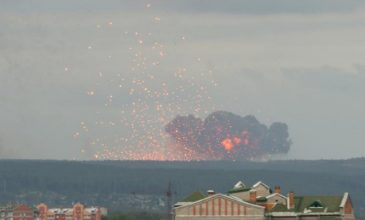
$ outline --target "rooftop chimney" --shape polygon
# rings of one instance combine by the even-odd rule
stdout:
[[[292,209],[295,208],[295,203],[294,199],[295,195],[294,192],[290,191],[288,194],[288,209]]]
[[[250,196],[250,202],[255,203],[256,203],[257,194],[256,190],[250,190],[249,194]]]
[[[275,186],[275,193],[281,194],[281,187],[279,186]]]
[[[212,196],[215,195],[215,191],[213,190],[208,190],[207,192],[208,196]]]

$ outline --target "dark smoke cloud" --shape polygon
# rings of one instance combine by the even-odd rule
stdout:
[[[165,131],[178,143],[182,145],[187,149],[200,155],[206,155],[205,159],[220,159],[247,160],[262,159],[270,155],[277,154],[284,154],[288,152],[292,143],[289,138],[288,127],[285,123],[277,122],[272,123],[269,127],[259,122],[254,116],[250,115],[244,117],[225,111],[218,111],[212,113],[203,120],[192,115],[186,116],[177,116],[165,126]]]

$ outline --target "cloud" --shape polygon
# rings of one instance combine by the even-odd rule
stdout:
[[[141,10],[148,4],[152,5],[151,9],[172,13],[182,12],[189,13],[218,13],[241,14],[279,14],[288,13],[311,14],[334,12],[347,12],[355,10],[359,8],[364,7],[365,3],[361,0],[349,0],[345,1],[341,0],[308,0],[304,1],[296,0],[281,0],[269,1],[261,0],[257,1],[247,0],[229,0],[225,1],[217,0],[161,0],[157,1],[139,0],[134,1],[126,0],[111,0],[107,1],[99,0],[80,0],[76,1],[72,0],[55,1],[39,0],[21,0],[16,3],[11,0],[1,0],[1,11],[8,11],[37,12],[90,12],[113,11],[128,11]]]
[[[246,14],[278,14],[287,13],[314,14],[330,12],[345,12],[352,11],[360,7],[364,7],[365,3],[359,0],[342,1],[340,0],[323,0],[319,1],[315,0],[300,1],[296,0],[255,1],[247,0],[231,0],[227,1],[213,0],[188,0],[184,1],[162,1],[161,6],[167,2],[168,7],[184,11],[199,12],[214,12],[223,13]]]
[[[354,65],[353,71],[349,71],[333,66],[327,66],[300,68],[282,68],[283,76],[287,79],[289,84],[294,83],[296,86],[300,86],[304,89],[312,89],[319,90],[323,92],[338,93],[356,93],[358,94],[365,91],[365,72],[362,65]]]
[[[139,9],[144,7],[146,1],[136,0],[138,1],[118,0],[110,0],[106,2],[101,0],[81,0],[73,1],[75,0],[52,1],[52,2],[45,0],[20,0],[15,3],[14,1],[10,0],[0,0],[2,6],[0,11],[8,12],[12,12],[16,11],[24,13],[61,12],[82,12],[121,11],[127,11]]]

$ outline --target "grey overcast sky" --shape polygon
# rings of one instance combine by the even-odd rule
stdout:
[[[287,123],[293,144],[288,155],[284,155],[279,159],[326,159],[360,157],[365,156],[364,140],[365,128],[365,0],[210,0],[151,0],[147,1],[101,0],[0,0],[0,158],[59,159],[94,159],[96,154],[108,149],[132,151],[139,144],[126,139],[140,138],[151,130],[163,128],[164,120],[154,120],[162,115],[168,120],[173,118],[175,114],[194,114],[203,117],[216,109],[226,110],[242,115],[253,114],[266,125],[278,120]],[[157,90],[163,86],[170,95],[153,93],[152,98],[133,94],[142,84]],[[148,148],[149,141],[143,143],[143,149]]]

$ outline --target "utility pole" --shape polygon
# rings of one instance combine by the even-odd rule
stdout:
[[[167,203],[166,207],[167,215],[168,220],[172,219],[172,185],[170,180],[168,183],[168,187],[166,193],[166,199]]]
[[[3,193],[6,193],[7,191],[6,180],[3,180]]]

